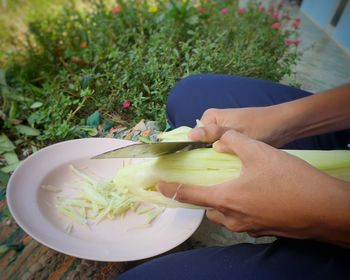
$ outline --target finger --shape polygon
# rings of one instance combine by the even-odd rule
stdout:
[[[230,129],[231,128],[216,125],[214,124],[210,124],[203,127],[200,127],[192,129],[189,133],[188,137],[193,141],[198,141],[203,142],[212,143],[218,140],[224,133]]]
[[[175,183],[159,182],[156,186],[157,188],[164,196],[172,198],[180,202],[192,204],[205,207],[215,207],[218,203],[216,200],[217,196],[211,187],[205,187]]]
[[[220,224],[224,226],[228,229],[232,231],[238,232],[242,232],[246,230],[244,226],[240,221],[239,219],[232,215],[234,214],[232,213],[228,216],[217,210],[213,209],[214,210],[207,210],[206,214],[208,218],[208,219],[217,224]]]
[[[239,214],[233,212],[228,215],[226,215],[220,211],[213,209],[211,209],[206,211],[206,216],[207,214],[208,219],[215,223],[220,224],[224,226],[228,229],[235,232],[244,232],[248,230],[250,228],[246,225],[248,224],[243,223],[242,218]]]
[[[205,111],[202,116],[200,120],[204,125],[213,124],[217,124],[217,116],[219,115],[220,109],[212,108],[206,110]]]
[[[206,211],[206,215],[208,219],[217,224],[224,225],[225,225],[226,219],[227,219],[225,215],[221,212],[217,210],[213,209],[211,209]]]
[[[236,154],[242,161],[244,163],[248,162],[257,156],[257,147],[260,143],[260,142],[252,139],[243,134],[240,133],[232,129],[226,131],[220,139],[213,144],[213,147],[215,151],[219,152]]]

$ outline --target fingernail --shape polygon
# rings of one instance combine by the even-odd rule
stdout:
[[[218,140],[214,142],[212,146],[215,151],[220,152],[222,150],[222,146],[220,140]]]
[[[205,134],[202,128],[195,128],[190,131],[188,136],[191,140],[196,141],[205,139],[204,138]]]

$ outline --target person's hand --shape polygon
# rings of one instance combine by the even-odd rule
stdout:
[[[223,135],[220,140],[214,143],[214,149],[219,152],[229,153],[238,155],[242,161],[242,170],[239,178],[218,185],[207,187],[188,185],[181,185],[174,183],[161,182],[157,184],[158,190],[167,197],[173,197],[176,192],[175,199],[182,202],[208,207],[207,217],[214,222],[225,226],[232,231],[247,232],[254,236],[269,235],[299,238],[317,238],[321,239],[325,225],[332,227],[337,226],[343,227],[350,222],[344,216],[343,209],[336,205],[348,205],[345,194],[341,192],[345,183],[323,173],[301,160],[266,144],[249,138],[243,134],[230,130]]]
[[[277,106],[270,106],[268,107],[236,108],[237,109],[209,109],[205,111],[200,121],[205,126],[200,128],[194,128],[189,134],[189,138],[194,141],[214,142],[220,138],[226,131],[233,129],[250,137],[264,142],[276,147],[280,147],[293,140],[288,134],[287,127],[288,122],[287,115],[279,110]]]

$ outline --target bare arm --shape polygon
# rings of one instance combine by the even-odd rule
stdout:
[[[333,89],[311,96],[292,101],[265,107],[259,107],[227,109],[209,109],[203,115],[201,120],[206,127],[206,130],[200,129],[193,129],[189,135],[192,140],[200,140],[208,142],[213,142],[217,140],[222,136],[224,132],[230,129],[234,129],[250,137],[267,143],[276,147],[280,147],[290,142],[304,137],[342,130],[350,127],[350,83],[334,89]]]
[[[350,83],[345,85],[329,90],[319,94],[281,104],[276,106],[278,110],[284,111],[289,120],[289,125],[287,135],[288,133],[290,139],[297,139],[309,136],[317,135],[325,133],[338,131],[350,128]]]

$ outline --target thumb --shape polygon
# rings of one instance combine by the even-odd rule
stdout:
[[[226,131],[220,139],[213,144],[214,151],[226,153],[231,153],[237,155],[241,159],[244,164],[256,157],[257,153],[256,149],[260,142],[252,139],[247,136],[236,131],[232,129]]]
[[[180,202],[206,207],[215,207],[216,202],[215,196],[213,191],[211,187],[206,187],[175,183],[159,182],[156,186],[157,188],[164,196],[172,198]]]
[[[230,129],[231,128],[216,125],[214,124],[210,124],[203,127],[194,128],[189,132],[188,137],[193,141],[198,141],[203,142],[212,143],[218,140],[224,133]]]

